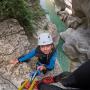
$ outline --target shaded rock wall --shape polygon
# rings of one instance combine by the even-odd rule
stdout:
[[[63,45],[63,47],[62,47],[64,51],[67,55],[72,61],[76,61],[71,63],[76,66],[74,68],[81,64],[82,63],[88,60],[89,58],[90,60],[90,0],[63,0],[65,3],[65,10],[63,11],[60,10],[60,11],[56,13],[60,16],[60,19],[67,25],[68,29],[64,32],[60,33],[61,38],[63,38],[65,42]],[[72,13],[68,12],[71,10]],[[60,5],[59,2],[58,4]],[[76,64],[74,63],[77,62]],[[67,8],[69,9],[66,9]]]
[[[74,17],[78,17],[78,18],[82,19],[82,23],[85,25],[85,29],[86,28],[90,27],[90,1],[88,0],[53,0],[55,1],[55,5],[58,7],[63,8],[64,6],[63,12],[65,10],[68,14],[69,15],[70,14],[74,16]],[[58,12],[58,14],[61,14],[61,10],[62,12],[61,8]],[[64,16],[66,16],[65,14]],[[61,3],[60,4],[60,2],[61,2]],[[61,6],[61,4],[62,4],[62,5]],[[68,17],[68,16],[67,15],[67,17]]]
[[[55,2],[55,6],[60,10],[65,10],[65,4],[64,0],[54,0]]]
[[[84,19],[84,23],[86,23],[88,28],[90,25],[90,0],[72,0],[72,2],[73,14],[83,19]],[[85,20],[86,20],[86,21],[85,22]]]

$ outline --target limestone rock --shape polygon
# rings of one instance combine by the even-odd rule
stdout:
[[[85,33],[86,31],[89,32],[89,30],[84,30],[80,28],[76,29],[78,30],[71,29],[73,28],[69,28],[64,32],[60,33],[61,38],[63,38],[65,42],[63,46],[63,49],[67,55],[70,55],[68,56],[72,59],[79,59],[81,61],[85,60],[86,58],[86,60],[89,59],[87,52],[88,53],[90,49],[90,39],[88,39],[85,37],[87,33]],[[87,37],[90,38],[90,36]],[[82,55],[81,54],[83,54],[83,58]],[[80,33],[81,32],[83,33]]]

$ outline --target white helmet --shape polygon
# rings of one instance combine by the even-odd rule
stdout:
[[[43,45],[52,44],[53,42],[51,35],[48,33],[41,33],[38,37],[38,45]]]

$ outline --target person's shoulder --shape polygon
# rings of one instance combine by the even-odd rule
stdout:
[[[35,49],[34,47],[36,53],[40,52],[40,47],[38,45]]]
[[[31,53],[36,52],[36,48],[34,48],[30,50],[29,53]]]

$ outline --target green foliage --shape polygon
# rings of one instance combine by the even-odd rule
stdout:
[[[42,11],[39,5],[39,0],[35,0],[33,6],[32,4],[32,8],[30,8],[27,2],[29,0],[0,0],[0,20],[3,19],[12,18],[16,18],[23,27],[27,30],[33,31],[31,30],[33,30],[32,23],[33,25],[32,21],[35,20],[37,20],[40,16],[44,15],[42,12]]]
[[[31,24],[32,18],[32,13],[31,13],[29,8],[27,4],[24,0],[16,0],[18,1],[14,3],[15,5],[14,4],[14,9],[15,13],[13,12],[14,13],[14,17],[18,19],[21,25],[23,25],[26,30],[28,30],[32,31],[33,27],[32,29],[32,22]],[[17,7],[17,8],[16,9],[16,7]]]
[[[32,16],[33,20],[38,20],[40,17],[45,15],[45,11],[44,13],[43,8],[42,10],[39,4],[39,0],[35,0],[34,3],[31,8],[33,14],[33,18]]]

